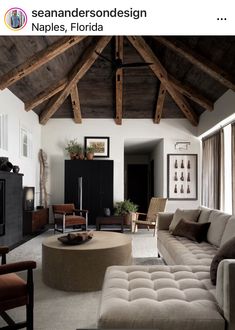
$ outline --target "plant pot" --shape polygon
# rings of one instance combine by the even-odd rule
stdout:
[[[131,212],[131,213],[126,214],[124,218],[124,225],[129,226],[132,232],[133,232],[134,226],[133,220],[136,220],[136,214],[135,212]]]
[[[70,153],[70,158],[71,160],[75,160],[77,155],[75,154],[77,153]]]
[[[93,160],[94,154],[95,153],[87,153],[86,156],[87,160]]]
[[[78,155],[78,159],[83,160],[85,159],[83,158],[85,158],[83,153],[82,153]]]

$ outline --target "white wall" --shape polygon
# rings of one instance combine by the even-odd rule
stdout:
[[[84,136],[110,136],[110,159],[114,159],[114,202],[123,200],[124,196],[124,144],[126,139],[136,138],[141,139],[164,139],[164,144],[163,167],[164,189],[163,193],[166,197],[167,190],[166,183],[167,182],[166,169],[167,164],[166,159],[167,153],[175,153],[174,147],[175,141],[191,141],[191,145],[189,153],[199,153],[200,147],[200,141],[191,135],[196,135],[196,128],[191,125],[186,119],[162,119],[160,125],[154,124],[151,119],[140,120],[136,119],[125,119],[121,126],[115,124],[113,119],[84,119],[81,125],[75,124],[72,119],[51,119],[46,125],[42,127],[42,147],[48,155],[49,174],[48,189],[51,194],[51,202],[58,203],[64,201],[64,159],[68,157],[64,149],[67,141],[74,138],[78,138],[78,141],[83,144]],[[168,205],[169,210],[175,207],[185,207],[189,208],[199,204],[199,202],[193,202],[181,201],[177,203],[169,202]]]
[[[199,136],[206,133],[210,130],[217,125],[218,125],[217,129],[220,125],[224,123],[220,123],[225,120],[230,116],[234,116],[235,112],[235,92],[229,90],[224,94],[216,101],[214,105],[214,109],[212,112],[206,111],[200,116],[200,120],[199,122],[197,136]]]
[[[175,142],[180,141],[189,141],[191,144],[187,153],[197,153],[199,156],[198,160],[199,168],[198,179],[199,183],[198,188],[198,201],[168,201],[167,210],[172,211],[179,207],[191,208],[199,206],[201,188],[200,184],[201,178],[201,162],[200,141],[195,137],[204,133],[235,112],[235,93],[231,91],[227,91],[215,104],[215,109],[211,113],[207,111],[202,114],[198,128],[193,127],[186,119],[162,119],[160,125],[154,124],[151,119],[142,120],[134,119],[125,119],[121,126],[116,125],[112,119],[84,119],[82,125],[75,124],[72,119],[52,119],[43,127],[38,124],[38,118],[36,114],[32,112],[28,113],[24,111],[24,104],[8,90],[0,91],[0,102],[1,108],[0,113],[8,113],[9,130],[8,151],[0,150],[0,156],[7,156],[14,165],[19,165],[20,169],[20,173],[24,173],[23,182],[23,186],[35,186],[37,191],[39,191],[39,171],[38,152],[41,146],[48,156],[49,173],[48,180],[48,190],[51,195],[51,202],[61,202],[64,198],[64,159],[68,157],[64,149],[67,141],[77,137],[82,144],[85,136],[110,136],[110,159],[114,159],[114,202],[124,199],[124,145],[126,140],[131,139],[162,139],[152,154],[157,171],[155,189],[156,195],[167,196],[167,153],[177,153],[174,147]],[[20,124],[32,130],[33,144],[33,151],[31,159],[26,159],[20,156]]]
[[[8,116],[8,151],[0,149],[0,156],[8,157],[10,162],[14,165],[18,165],[20,168],[20,173],[24,173],[23,180],[23,186],[34,186],[38,192],[39,182],[39,171],[38,152],[41,146],[41,127],[38,122],[38,116],[33,112],[27,113],[24,109],[24,103],[8,90],[0,91],[0,113],[7,114]],[[24,125],[27,129],[31,130],[33,143],[32,148],[32,158],[27,158],[20,156],[20,125]]]
[[[162,140],[158,142],[151,155],[151,159],[155,160],[154,161],[154,196],[165,196],[164,193],[164,174],[163,176],[164,170],[164,141],[162,138]]]

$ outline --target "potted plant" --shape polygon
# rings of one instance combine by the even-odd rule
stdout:
[[[90,146],[91,147],[87,147],[85,151],[86,152],[86,156],[87,160],[92,160],[94,156],[94,153],[95,149],[94,148]]]
[[[83,148],[79,145],[77,147],[77,159],[83,160],[85,158],[84,153],[84,152]]]
[[[84,155],[83,150],[81,146],[77,141],[77,139],[74,139],[69,141],[66,148],[64,149],[70,154],[70,158],[73,159],[84,159]]]
[[[138,206],[128,199],[123,201],[115,203],[115,208],[114,215],[124,215],[125,217],[124,224],[127,225],[131,225],[132,221],[132,220],[134,217],[134,213],[137,212],[138,208]]]

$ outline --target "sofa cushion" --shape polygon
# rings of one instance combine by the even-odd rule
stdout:
[[[225,228],[221,241],[221,246],[223,245],[229,240],[233,237],[235,237],[235,216],[231,216],[228,220],[226,225]]]
[[[184,265],[170,266],[159,265],[157,266],[114,266],[107,269],[104,282],[98,321],[98,328],[115,329],[127,329],[131,328],[140,329],[183,330],[220,330],[224,329],[225,321],[219,312],[215,298],[211,291],[215,291],[215,287],[211,283],[207,266],[182,266]]]
[[[202,206],[199,207],[200,211],[200,214],[198,219],[198,223],[205,223],[209,221],[209,217],[212,211],[213,210],[206,207]]]
[[[220,246],[221,241],[228,219],[232,216],[230,215],[225,213],[217,210],[212,210],[209,217],[209,221],[211,224],[208,230],[207,237],[208,242],[218,247]]]
[[[174,236],[167,231],[162,230],[158,232],[158,236],[157,243],[160,253],[162,253],[161,247],[167,251],[169,258],[165,261],[168,263],[182,265],[203,265],[208,266],[208,273],[209,269],[212,260],[218,249],[217,247],[210,244],[206,242],[198,243],[190,240],[184,237]],[[163,252],[163,258],[165,258],[165,254]]]
[[[211,264],[210,271],[211,280],[214,285],[216,284],[217,273],[217,269],[220,262],[224,259],[235,259],[235,237],[234,237],[228,241],[222,246],[220,248],[214,257]]]
[[[198,209],[185,210],[177,209],[174,214],[172,221],[169,227],[170,234],[171,233],[172,233],[176,226],[179,222],[182,219],[190,221],[192,221],[196,222],[198,219],[199,213],[200,215],[200,210]]]
[[[179,223],[176,226],[172,233],[172,234],[176,236],[180,236],[185,237],[191,240],[199,242],[205,241],[207,234],[208,229],[210,225],[210,223],[209,222],[205,223],[200,223],[189,221],[182,219],[181,219]]]

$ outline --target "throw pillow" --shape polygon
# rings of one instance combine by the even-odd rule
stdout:
[[[177,209],[174,214],[172,221],[169,227],[169,232],[172,233],[176,226],[179,222],[182,219],[190,221],[197,222],[200,212],[200,210],[199,209],[185,210]]]
[[[212,260],[211,264],[210,271],[211,282],[215,285],[216,285],[217,273],[218,266],[221,260],[222,261],[224,259],[235,259],[235,237],[233,237],[223,245],[221,246]]]
[[[185,237],[191,240],[199,242],[199,243],[206,240],[207,232],[210,225],[210,223],[197,223],[190,221],[186,221],[188,220],[181,219],[179,223],[176,226],[172,233],[172,234],[176,236],[180,236]]]

